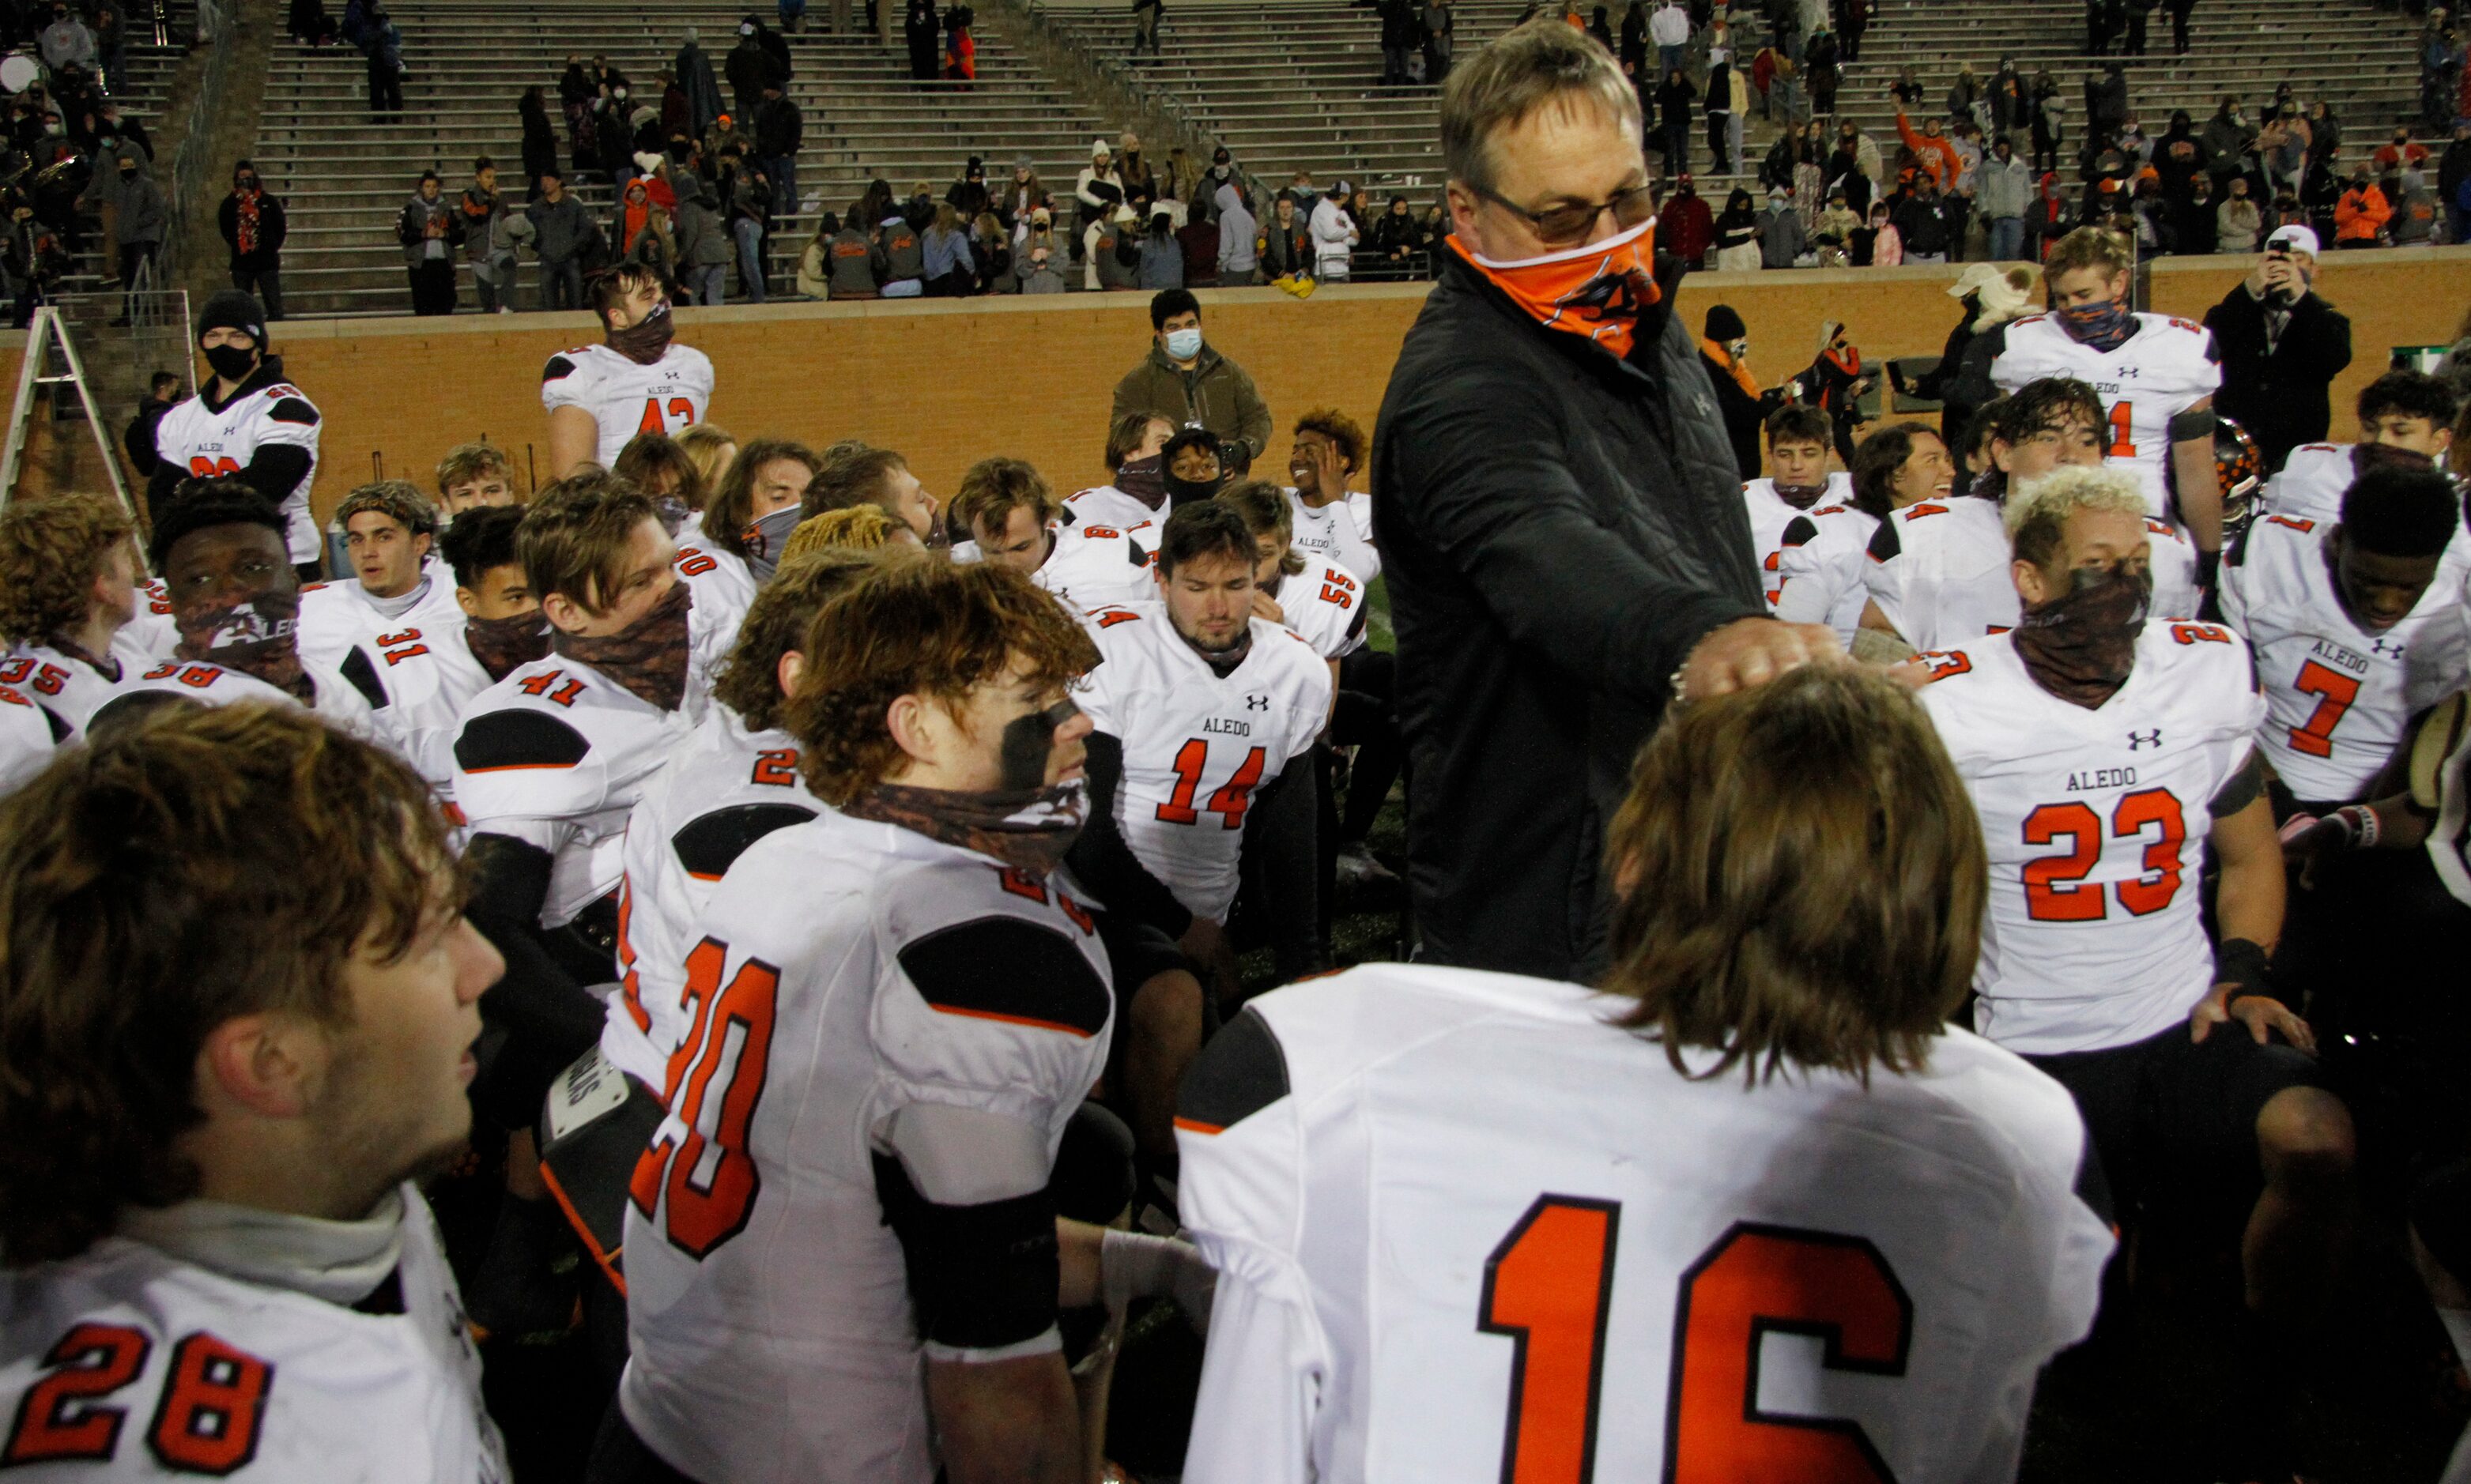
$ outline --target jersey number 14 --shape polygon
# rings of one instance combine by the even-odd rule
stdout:
[[[1765,1412],[1758,1405],[1758,1357],[1767,1333],[1798,1333],[1824,1341],[1827,1368],[1888,1377],[1904,1375],[1912,1332],[1913,1304],[1883,1256],[1866,1240],[1830,1233],[1744,1221],[1734,1223],[1683,1271],[1676,1296],[1662,1471],[1664,1484],[1708,1484],[1746,1479],[1791,1479],[1805,1484],[1872,1484],[1894,1476],[1857,1422]],[[1547,1193],[1540,1195],[1487,1260],[1477,1328],[1514,1342],[1500,1478],[1507,1484],[1584,1484],[1592,1476],[1620,1203]]]

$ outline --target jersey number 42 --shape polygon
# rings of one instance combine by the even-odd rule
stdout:
[[[1668,1484],[1708,1484],[1746,1479],[1790,1479],[1804,1484],[1871,1484],[1894,1476],[1857,1422],[1763,1412],[1758,1405],[1758,1355],[1768,1332],[1822,1337],[1828,1368],[1890,1377],[1905,1373],[1914,1305],[1883,1256],[1868,1241],[1840,1234],[1737,1221],[1683,1271],[1676,1296],[1662,1479]],[[1592,1476],[1620,1203],[1547,1193],[1540,1195],[1487,1259],[1477,1328],[1514,1341],[1500,1478],[1507,1484],[1583,1484]]]

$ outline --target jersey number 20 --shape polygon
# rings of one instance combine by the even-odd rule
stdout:
[[[640,1214],[650,1219],[667,1192],[666,1235],[672,1245],[700,1261],[745,1227],[761,1181],[747,1146],[751,1125],[765,1083],[780,972],[758,959],[745,961],[724,988],[719,981],[728,946],[707,937],[687,956],[680,1006],[688,1012],[691,1028],[668,1065],[665,1100],[671,1113],[640,1159],[630,1182],[630,1195]]]
[[[1737,1221],[1683,1273],[1676,1301],[1662,1475],[1665,1484],[1709,1484],[1741,1479],[1791,1479],[1809,1484],[1871,1484],[1894,1476],[1857,1422],[1763,1412],[1758,1405],[1758,1356],[1768,1332],[1806,1334],[1824,1341],[1827,1368],[1885,1376],[1904,1374],[1912,1326],[1912,1303],[1884,1258],[1866,1241],[1837,1234]],[[1548,1194],[1539,1197],[1488,1259],[1477,1328],[1515,1342],[1500,1477],[1507,1484],[1583,1484],[1591,1480],[1619,1210],[1618,1202]]]

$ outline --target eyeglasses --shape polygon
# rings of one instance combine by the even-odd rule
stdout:
[[[1652,188],[1645,182],[1620,190],[1606,201],[1557,206],[1543,211],[1530,210],[1483,186],[1472,187],[1476,194],[1529,222],[1542,244],[1555,247],[1582,246],[1599,218],[1610,210],[1619,229],[1628,230],[1648,220],[1653,213]]]

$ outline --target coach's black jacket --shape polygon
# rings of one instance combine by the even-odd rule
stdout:
[[[1542,328],[1455,253],[1443,252],[1444,275],[1404,341],[1377,423],[1373,513],[1398,637],[1399,710],[1410,755],[1409,883],[1429,961],[1576,979],[1602,966],[1602,833],[1626,791],[1630,765],[1667,699],[1667,679],[1701,636],[1732,619],[1764,614],[1738,473],[1695,341],[1674,318],[1681,265],[1660,257],[1661,301],[1641,321],[1632,358],[1622,361],[1575,335]]]

